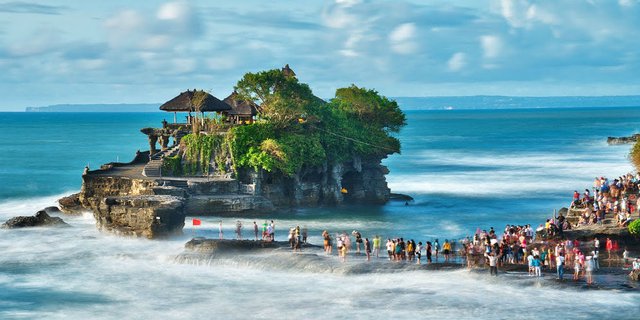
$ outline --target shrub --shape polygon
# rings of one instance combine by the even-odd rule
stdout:
[[[636,220],[630,223],[628,227],[629,232],[633,235],[637,237],[640,237],[640,219],[636,219]]]

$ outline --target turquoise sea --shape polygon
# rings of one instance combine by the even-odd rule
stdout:
[[[490,279],[467,271],[376,273],[355,275],[334,270],[300,270],[288,255],[279,262],[258,257],[218,260],[195,265],[175,259],[191,236],[215,236],[218,217],[203,217],[202,227],[187,226],[183,237],[163,241],[123,238],[97,231],[91,214],[63,218],[73,226],[65,229],[0,230],[0,318],[78,318],[197,318],[238,319],[279,317],[284,319],[355,318],[523,318],[522,309],[552,306],[558,318],[634,318],[639,309],[640,292],[578,290],[547,282],[523,281],[512,275]],[[618,176],[633,170],[626,157],[631,146],[607,146],[606,136],[622,136],[640,132],[640,107],[581,108],[572,107],[487,110],[407,110],[408,124],[399,134],[403,151],[384,160],[391,172],[387,178],[392,191],[408,194],[416,199],[407,206],[398,201],[379,207],[365,206],[303,209],[266,214],[259,219],[275,219],[278,231],[297,225],[308,227],[311,243],[320,243],[320,232],[326,228],[333,233],[358,229],[368,238],[378,233],[384,237],[401,236],[419,241],[457,239],[473,233],[476,229],[503,228],[505,224],[537,224],[570,201],[573,190],[589,187],[595,176]],[[0,222],[17,215],[31,215],[45,206],[53,205],[58,197],[80,190],[82,168],[114,161],[130,161],[135,151],[148,149],[145,136],[138,129],[157,125],[170,115],[159,113],[0,113]],[[239,218],[249,225],[253,218],[240,217],[222,218],[227,234],[232,234],[233,223]],[[495,305],[491,301],[519,301]]]

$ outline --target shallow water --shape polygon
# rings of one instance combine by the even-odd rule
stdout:
[[[586,290],[508,273],[493,279],[482,273],[464,271],[416,271],[365,273],[343,272],[337,261],[330,262],[328,271],[319,267],[327,261],[290,255],[237,257],[199,263],[177,259],[186,241],[194,236],[217,237],[218,220],[222,219],[226,238],[232,237],[235,221],[240,218],[246,226],[275,218],[278,240],[284,240],[287,228],[297,225],[309,228],[309,242],[320,244],[320,233],[324,228],[333,233],[358,229],[366,236],[402,236],[420,241],[461,237],[473,233],[476,228],[501,227],[507,223],[540,223],[556,209],[568,203],[573,190],[589,187],[594,176],[624,174],[632,169],[625,157],[630,146],[606,146],[605,137],[625,135],[640,131],[640,111],[631,108],[581,109],[438,111],[409,111],[409,125],[400,134],[404,152],[384,160],[391,172],[387,179],[393,191],[410,194],[416,199],[408,206],[396,201],[380,207],[360,206],[302,209],[248,217],[202,217],[202,226],[194,227],[188,223],[183,236],[163,241],[123,238],[99,232],[91,215],[63,217],[72,228],[0,230],[0,318],[46,319],[211,318],[237,319],[258,318],[342,318],[357,319],[384,318],[525,318],[539,318],[541,310],[552,310],[556,318],[638,318],[640,293],[636,290]],[[136,149],[145,149],[146,141],[139,128],[158,124],[165,114],[0,114],[2,133],[11,143],[0,145],[0,222],[17,215],[30,215],[80,187],[80,173],[88,161],[93,168],[104,162],[130,159]]]

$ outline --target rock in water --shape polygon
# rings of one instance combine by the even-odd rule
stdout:
[[[59,199],[58,202],[60,206],[60,208],[64,213],[71,214],[78,214],[82,212],[84,208],[80,202],[79,197],[79,193],[76,193]]]
[[[42,210],[37,212],[34,216],[21,216],[15,217],[10,219],[4,223],[0,227],[9,229],[16,228],[32,227],[45,226],[69,226],[61,218],[57,217],[53,217],[49,216],[45,210]]]

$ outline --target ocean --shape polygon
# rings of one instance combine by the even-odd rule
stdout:
[[[546,315],[561,318],[637,318],[640,293],[636,290],[586,290],[549,281],[529,279],[512,273],[493,278],[464,270],[348,273],[333,256],[335,267],[323,269],[299,264],[295,255],[221,257],[210,261],[188,261],[177,259],[187,241],[194,236],[217,237],[218,217],[200,217],[202,226],[186,225],[183,236],[161,241],[120,237],[97,230],[92,215],[62,216],[71,228],[0,230],[0,319],[149,319],[185,319],[204,318],[227,319],[272,318],[297,319],[516,318],[531,319]],[[500,230],[507,224],[540,224],[556,210],[569,204],[573,191],[590,187],[595,176],[618,176],[633,170],[627,158],[630,145],[608,146],[607,136],[623,136],[640,132],[640,107],[579,108],[575,107],[486,110],[407,110],[408,125],[399,133],[403,151],[384,160],[391,172],[387,177],[391,191],[410,195],[416,199],[408,204],[395,201],[383,206],[350,206],[298,209],[258,215],[258,222],[275,219],[277,240],[285,240],[285,229],[298,225],[309,228],[309,242],[321,245],[320,233],[325,229],[333,233],[358,229],[364,236],[403,237],[417,241],[459,239],[490,226]],[[31,215],[65,195],[79,191],[84,165],[94,168],[111,161],[131,161],[136,150],[149,149],[141,128],[158,125],[171,115],[160,113],[0,113],[2,143],[0,149],[0,223],[16,215]],[[238,218],[248,227],[256,217],[222,217],[226,237],[233,235],[233,226]],[[350,258],[347,264],[356,268],[363,258]],[[382,259],[374,259],[373,264],[387,263]],[[303,255],[317,254],[312,250]]]

